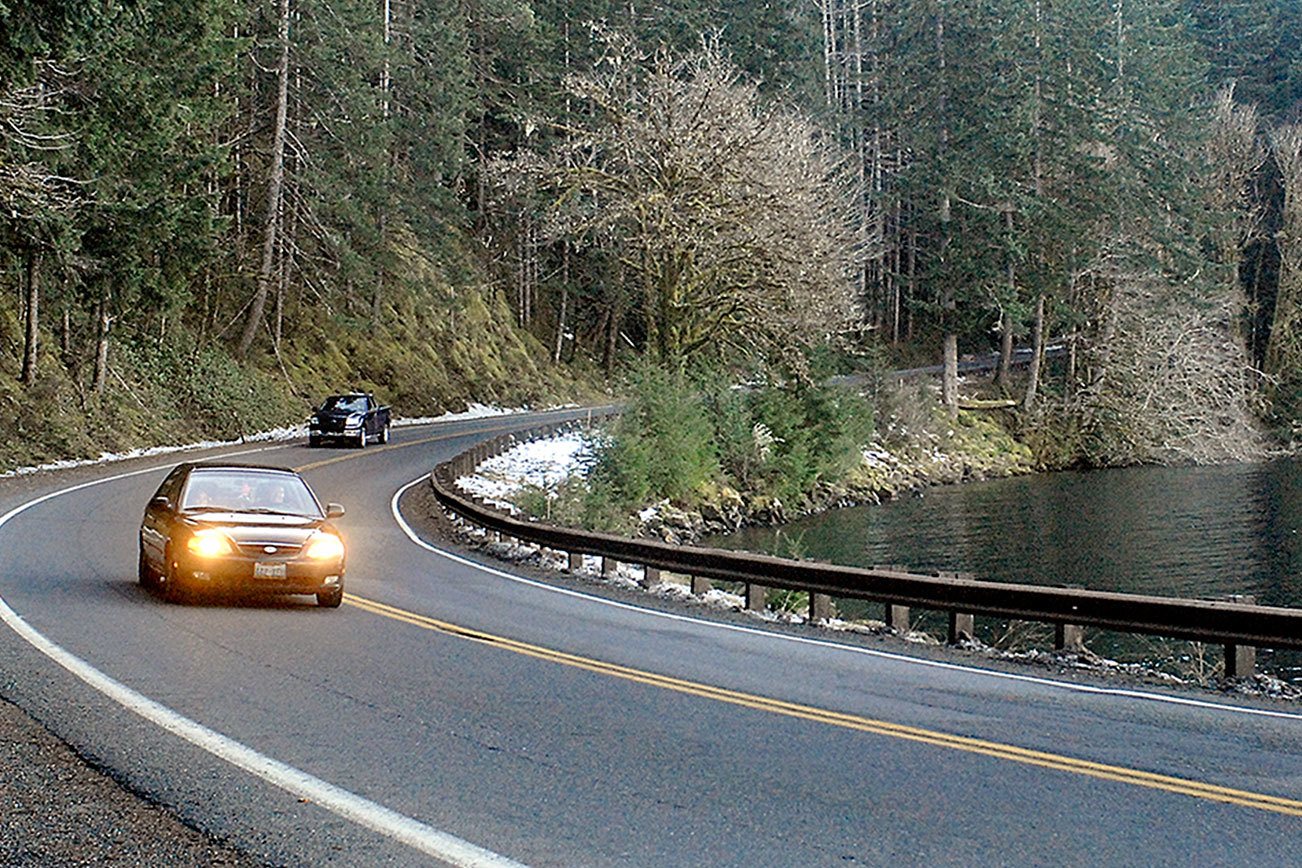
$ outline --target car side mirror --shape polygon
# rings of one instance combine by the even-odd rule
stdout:
[[[166,510],[170,509],[171,505],[167,497],[160,495],[152,498],[149,504],[149,508]]]
[[[342,518],[345,514],[345,509],[341,504],[335,503],[327,503],[326,516],[329,519],[333,519]]]

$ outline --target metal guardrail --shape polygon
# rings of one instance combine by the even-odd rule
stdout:
[[[524,441],[549,437],[582,422],[543,426],[490,439],[437,466],[430,477],[434,493],[441,506],[488,530],[570,554],[571,568],[577,568],[581,554],[602,556],[608,573],[612,562],[639,564],[650,572],[664,570],[692,577],[693,591],[709,586],[700,579],[746,583],[748,608],[763,607],[764,589],[771,587],[811,593],[811,620],[829,616],[831,596],[885,603],[887,625],[907,628],[909,606],[949,613],[951,643],[972,635],[975,614],[1055,624],[1057,648],[1080,646],[1083,626],[1225,645],[1227,676],[1252,674],[1256,648],[1302,648],[1302,609],[1254,605],[1249,597],[1228,601],[1196,600],[983,581],[947,575],[919,575],[896,568],[858,568],[701,547],[691,547],[558,527],[508,516],[456,490],[455,478],[473,472],[480,462]],[[590,417],[589,421],[607,418],[615,413],[603,411]]]

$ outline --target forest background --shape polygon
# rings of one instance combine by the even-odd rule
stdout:
[[[374,389],[406,416],[457,408],[469,400],[516,404],[570,398],[602,387],[633,359],[648,359],[669,374],[778,384],[744,419],[753,459],[813,421],[855,415],[812,385],[825,374],[944,360],[940,410],[959,415],[959,353],[999,352],[998,391],[1020,407],[1009,423],[1047,465],[1249,458],[1298,439],[1302,414],[1302,10],[1294,0],[812,0],[802,2],[539,0],[0,0],[0,467],[201,436],[234,437],[303,418],[311,400],[345,387]],[[1010,371],[1014,341],[1033,349],[1028,371]]]

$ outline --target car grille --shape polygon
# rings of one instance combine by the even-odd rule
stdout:
[[[271,560],[292,558],[298,555],[303,546],[296,544],[273,542],[248,542],[239,544],[238,548],[242,555],[257,559]],[[275,551],[267,551],[268,547]]]
[[[345,431],[345,424],[346,420],[341,418],[334,418],[324,417],[319,420],[317,427],[320,431],[326,433],[341,433]]]

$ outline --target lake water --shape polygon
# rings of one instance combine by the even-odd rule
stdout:
[[[779,529],[749,529],[708,543],[722,547],[806,557],[855,566],[900,565],[917,572],[940,570],[974,573],[980,579],[1181,597],[1220,598],[1233,594],[1253,594],[1261,604],[1302,607],[1302,461],[1288,460],[1263,464],[1054,473],[937,488],[875,506],[838,510],[798,521]],[[1302,680],[1301,655],[1291,653],[1262,659],[1291,680]],[[1134,656],[1136,648],[1109,638],[1099,650]]]

